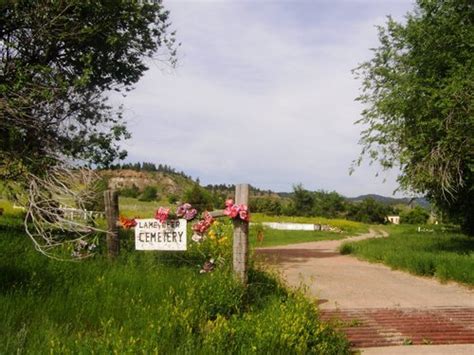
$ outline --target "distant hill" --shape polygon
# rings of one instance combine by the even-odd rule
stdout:
[[[150,186],[156,187],[158,192],[161,196],[180,195],[186,190],[191,187],[196,183],[191,178],[179,173],[155,171],[139,171],[128,169],[115,169],[113,170],[104,170],[100,171],[101,175],[107,178],[109,187],[118,190],[125,188],[131,188],[135,186],[142,191],[145,187]]]

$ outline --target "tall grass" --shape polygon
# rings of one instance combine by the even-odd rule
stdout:
[[[277,278],[264,272],[252,269],[249,274],[249,284],[246,289],[235,279],[229,269],[224,266],[209,274],[199,274],[199,267],[191,262],[165,262],[170,257],[163,253],[131,251],[125,242],[121,256],[112,262],[99,255],[81,262],[58,262],[47,258],[34,251],[32,245],[22,232],[19,218],[12,216],[1,216],[0,224],[0,353],[206,353],[318,353],[331,354],[348,353],[347,340],[319,321],[317,308],[298,291],[290,292],[281,285]]]
[[[132,218],[136,217],[147,218],[153,218],[155,212],[160,206],[167,207],[171,207],[168,201],[139,201],[138,199],[134,198],[119,196],[119,206],[120,214],[127,217]]]
[[[414,274],[426,276],[434,276],[444,281],[452,280],[467,284],[474,285],[474,239],[452,230],[444,230],[440,227],[435,226],[431,227],[432,232],[417,232],[416,227],[400,226],[389,227],[390,237],[386,238],[365,240],[360,242],[344,244],[341,248],[341,254],[352,254],[372,262],[381,262],[394,268],[408,271]]]

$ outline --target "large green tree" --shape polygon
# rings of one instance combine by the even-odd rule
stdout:
[[[402,188],[425,194],[441,209],[460,222],[467,232],[474,233],[474,8],[474,2],[470,0],[418,0],[413,12],[408,13],[404,21],[400,23],[389,17],[385,25],[379,28],[379,47],[373,49],[374,57],[355,69],[356,76],[362,79],[362,91],[358,99],[366,106],[359,121],[364,127],[361,138],[363,148],[361,157],[368,156],[371,160],[380,162],[383,168],[400,167],[399,181]]]
[[[140,79],[147,67],[147,57],[174,64],[176,57],[175,34],[169,30],[169,14],[162,5],[160,0],[94,1],[70,0],[66,1],[46,0],[5,0],[0,2],[0,172],[3,179],[17,179],[30,173],[38,175],[46,171],[46,167],[61,161],[79,160],[94,164],[108,165],[115,159],[124,157],[125,153],[118,146],[120,140],[129,136],[120,111],[109,104],[107,94],[113,90],[125,93]]]

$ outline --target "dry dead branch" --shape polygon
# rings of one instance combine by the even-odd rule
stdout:
[[[43,176],[30,175],[27,194],[25,201],[26,215],[24,222],[26,232],[33,242],[38,251],[49,257],[60,260],[76,260],[91,256],[96,244],[92,241],[97,234],[105,231],[99,228],[93,219],[68,218],[64,212],[63,206],[74,206],[78,209],[85,211],[87,203],[92,200],[97,192],[94,187],[99,177],[93,170],[81,168],[72,168],[66,165],[55,165]],[[66,246],[70,246],[71,257],[64,256]]]

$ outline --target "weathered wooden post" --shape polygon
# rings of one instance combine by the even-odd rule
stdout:
[[[238,218],[234,220],[233,253],[233,268],[235,273],[245,286],[247,283],[248,255],[248,244],[249,222]],[[244,204],[248,206],[249,192],[249,184],[236,184],[235,199],[235,204]]]
[[[119,230],[118,226],[119,212],[118,195],[116,191],[112,190],[106,190],[104,193],[105,210],[105,214],[108,226],[106,242],[107,244],[108,256],[113,259],[119,255],[120,242],[119,244]]]

